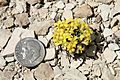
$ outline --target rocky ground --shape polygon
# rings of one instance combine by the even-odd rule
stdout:
[[[120,41],[119,43],[120,35],[120,0],[0,0],[0,80],[120,80]],[[67,55],[65,51],[60,51],[58,47],[54,47],[52,44],[51,40],[53,31],[53,23],[60,19],[62,20],[72,18],[79,18],[79,17],[89,24],[90,27],[94,30],[93,41],[91,45],[89,46],[84,55],[82,55],[79,57],[71,56]],[[43,42],[46,48],[46,54],[45,58],[42,63],[38,66],[34,68],[30,68],[30,69],[22,66],[17,62],[14,56],[15,51],[15,47],[19,40],[20,40],[26,37],[33,37]]]

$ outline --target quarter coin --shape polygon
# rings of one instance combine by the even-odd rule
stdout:
[[[15,56],[18,62],[22,65],[28,67],[32,67],[37,66],[41,61],[42,63],[43,58],[44,60],[45,52],[45,48],[41,41],[38,40],[34,38],[28,37],[26,38],[25,38],[19,41],[16,46],[15,51]]]

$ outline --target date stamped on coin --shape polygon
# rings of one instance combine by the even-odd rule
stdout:
[[[28,67],[33,67],[37,65],[41,62],[42,62],[43,58],[44,60],[45,54],[45,48],[41,41],[38,40],[34,38],[28,37],[26,38],[25,38],[19,41],[16,46],[15,51],[15,56],[18,62],[22,65]]]

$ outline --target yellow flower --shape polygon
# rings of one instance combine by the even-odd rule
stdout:
[[[72,19],[73,18],[66,20],[62,21],[60,20],[54,24],[54,31],[53,36],[52,34],[53,39],[52,41],[54,42],[56,46],[60,45],[70,53],[82,53],[85,49],[85,48],[91,41],[91,35],[93,32],[85,22],[83,22],[80,18]],[[83,44],[86,45],[84,48],[83,45]]]

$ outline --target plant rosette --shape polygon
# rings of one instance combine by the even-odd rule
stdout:
[[[85,49],[91,42],[92,41],[91,36],[93,32],[92,30],[88,25],[88,24],[83,21],[79,18],[76,19],[70,19],[62,21],[60,20],[55,23],[54,24],[54,32],[52,36],[53,37],[52,40],[54,42],[55,46],[62,46],[62,48],[64,48],[67,52],[71,54],[71,53],[73,54],[78,53],[76,54],[83,53],[84,50],[85,52]]]

